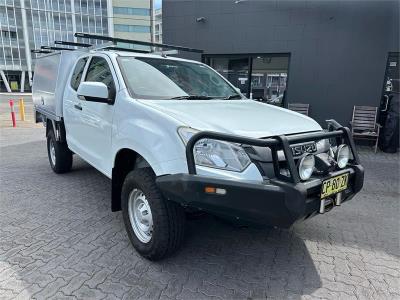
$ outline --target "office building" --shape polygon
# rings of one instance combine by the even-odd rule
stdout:
[[[112,0],[113,12],[113,31],[112,36],[120,38],[132,39],[151,42],[152,38],[152,19],[151,15],[152,7],[152,1],[146,0]]]
[[[31,49],[38,49],[42,46],[54,46],[54,40],[82,41],[72,36],[76,32],[82,32],[126,38],[150,41],[152,36],[151,29],[151,17],[152,1],[146,0],[0,0],[0,91],[29,91],[33,74],[35,54],[31,54]],[[94,44],[100,41],[89,41]]]
[[[158,43],[162,43],[162,8],[159,8],[154,10],[154,42]]]
[[[274,0],[256,1],[250,0],[226,1],[222,0],[208,1],[185,1],[163,0],[163,39],[165,43],[176,44],[204,49],[204,55],[196,58],[212,66],[249,97],[276,105],[286,105],[282,101],[286,102],[310,104],[309,115],[322,124],[329,118],[334,118],[348,127],[354,105],[380,106],[382,95],[390,86],[390,80],[399,78],[399,1],[298,1]]]

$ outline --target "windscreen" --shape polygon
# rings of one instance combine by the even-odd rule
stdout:
[[[132,93],[136,96],[145,99],[190,99],[229,99],[240,99],[243,97],[216,72],[207,66],[199,63],[190,62],[159,58],[137,57],[120,57],[118,60],[122,70],[126,84]]]

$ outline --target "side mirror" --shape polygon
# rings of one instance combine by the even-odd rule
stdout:
[[[241,92],[240,88],[237,87],[234,88],[236,91],[237,92],[241,94]]]
[[[104,83],[98,82],[82,82],[79,86],[77,91],[78,97],[87,101],[105,103],[109,104],[113,104],[113,99],[109,99],[109,92],[107,87]]]

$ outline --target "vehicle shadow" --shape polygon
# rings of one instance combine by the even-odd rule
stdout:
[[[192,272],[189,276],[189,288],[201,291],[203,294],[225,298],[274,298],[281,299],[289,297],[293,299],[300,299],[302,295],[310,295],[322,285],[315,265],[305,244],[292,230],[243,228],[236,227],[211,216],[205,216],[196,220],[191,220],[187,222],[186,240],[181,251],[172,257],[159,263],[163,270],[169,272],[176,272],[176,266]]]

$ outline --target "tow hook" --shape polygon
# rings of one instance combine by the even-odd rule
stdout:
[[[324,198],[326,199],[322,199],[320,203],[320,208],[319,213],[322,214],[323,214],[328,211],[332,209],[334,205],[333,206],[334,202],[332,198]]]
[[[336,206],[340,206],[342,201],[342,193],[338,193],[336,196],[335,200],[335,204]]]
[[[335,206],[340,206],[342,201],[342,193],[337,193],[339,194],[336,194],[335,198],[326,198],[321,200],[320,204],[320,208],[319,213],[322,214],[330,210]]]

